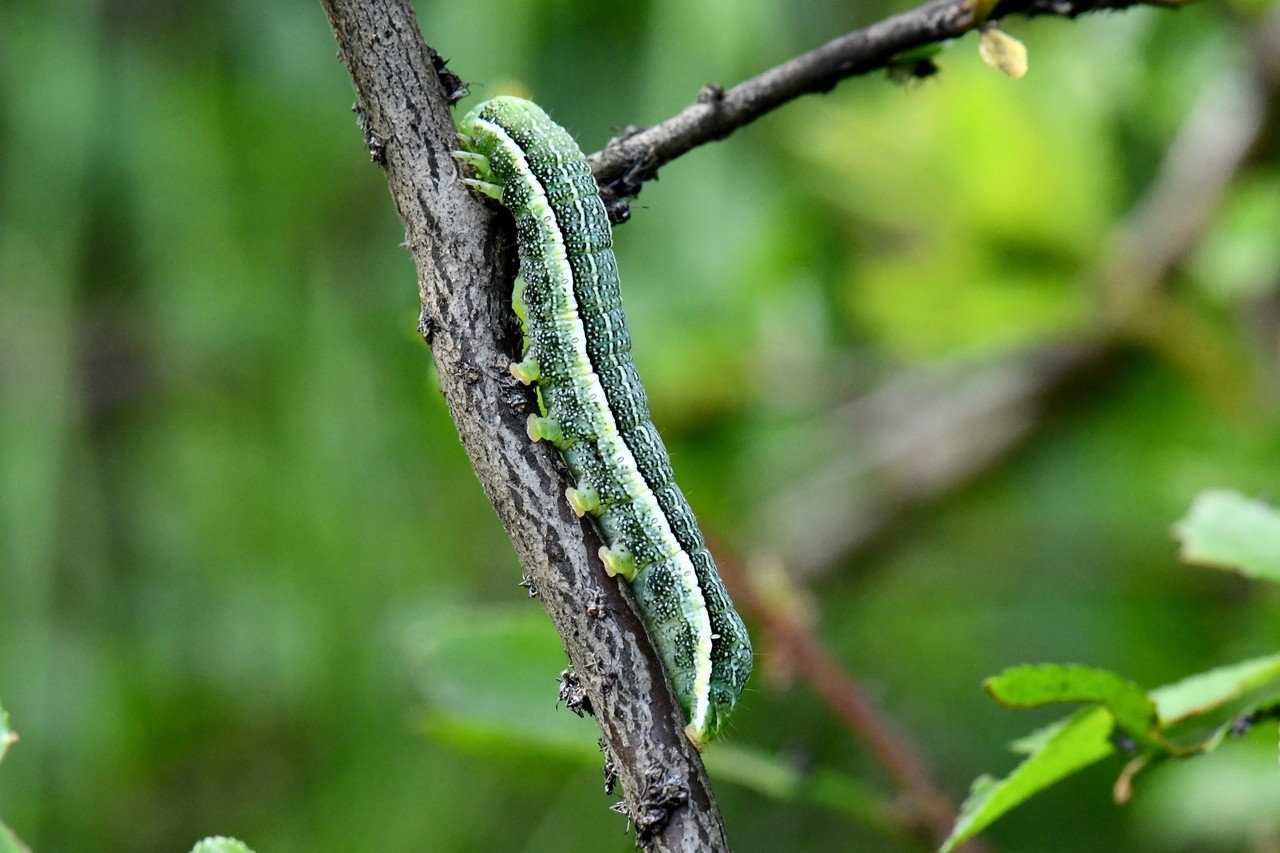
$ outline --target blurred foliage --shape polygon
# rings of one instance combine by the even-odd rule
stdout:
[[[369,163],[350,112],[351,88],[315,1],[8,0],[0,11],[0,691],[23,737],[0,772],[0,816],[35,850],[178,850],[222,832],[263,851],[334,849],[630,849],[624,819],[606,810],[591,724],[554,708],[561,655],[550,625],[517,585],[521,571],[459,447],[418,333],[415,276],[380,171]],[[1058,337],[1092,339],[1102,327],[1090,272],[1123,216],[1144,193],[1193,101],[1212,80],[1245,67],[1242,31],[1267,2],[1004,23],[1029,50],[1029,74],[1014,82],[983,64],[971,38],[934,56],[941,73],[902,86],[876,75],[800,101],[663,169],[616,238],[639,365],[682,481],[706,528],[750,558],[781,559],[758,515],[769,496],[840,460],[850,443],[830,412],[907,370],[1005,354]],[[1280,454],[1277,375],[1280,172],[1274,135],[1261,144],[1166,297],[1195,322],[1200,338],[1131,343],[1059,401],[1023,448],[946,498],[906,514],[878,544],[805,580],[821,600],[815,631],[925,753],[957,800],[980,770],[1007,765],[1003,745],[1027,729],[1022,712],[995,710],[978,686],[987,673],[1039,660],[1081,661],[1153,685],[1277,649],[1276,596],[1225,574],[1177,571],[1167,526],[1207,486],[1274,495]],[[773,0],[609,3],[446,0],[418,6],[423,31],[480,98],[514,86],[529,92],[593,151],[622,127],[672,115],[707,82],[732,83],[902,6]],[[725,743],[717,789],[737,850],[900,849],[856,803],[884,778],[810,689],[788,682],[760,636],[761,669]],[[1110,761],[1029,802],[989,830],[993,846],[1016,851],[1239,849],[1280,836],[1274,737],[1246,737],[1204,760],[1145,773],[1130,808],[1109,805]]]
[[[986,775],[977,778],[943,853],[974,835],[1034,794],[1089,765],[1120,751],[1132,756],[1119,775],[1114,790],[1117,802],[1128,802],[1136,774],[1167,759],[1191,757],[1218,749],[1228,736],[1241,737],[1263,722],[1280,717],[1280,653],[1210,670],[1149,692],[1111,671],[1082,666],[1047,665],[1014,667],[985,681],[984,689],[1005,706],[1028,708],[1063,702],[1092,703],[1074,714],[1015,742],[1012,749],[1028,756],[1008,777],[998,780]],[[1198,495],[1187,516],[1175,526],[1184,561],[1238,571],[1247,576],[1280,582],[1276,558],[1280,550],[1280,512],[1229,490],[1211,489]],[[1220,708],[1234,706],[1233,716],[1191,738],[1186,735],[1189,721],[1203,730]],[[1253,695],[1254,701],[1242,707],[1237,700]],[[1264,817],[1255,823],[1265,831],[1269,826]]]

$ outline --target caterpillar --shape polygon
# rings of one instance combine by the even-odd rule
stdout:
[[[530,415],[527,432],[533,441],[547,440],[557,447],[574,481],[565,494],[577,516],[592,515],[606,543],[598,552],[607,573],[629,581],[639,610],[688,720],[684,733],[699,750],[725,727],[754,664],[749,637],[727,594],[686,498],[675,482],[668,453],[650,417],[647,398],[634,364],[606,211],[587,160],[573,138],[533,102],[513,97],[497,97],[479,104],[462,119],[459,130],[463,150],[454,154],[472,174],[463,181],[479,192],[498,201],[514,215],[525,312],[525,352],[510,370],[520,382],[537,385],[544,415]]]

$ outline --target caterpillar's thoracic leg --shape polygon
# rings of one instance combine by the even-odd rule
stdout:
[[[606,572],[610,577],[617,576],[622,576],[625,580],[630,581],[634,579],[636,572],[635,560],[630,553],[622,548],[611,548],[603,545],[599,550],[598,554],[604,565]]]
[[[541,376],[541,371],[538,362],[529,357],[520,362],[514,362],[508,367],[512,376],[525,385],[529,385],[538,380]]]
[[[527,433],[532,441],[537,442],[543,440],[547,440],[559,447],[565,441],[558,419],[551,417],[544,417],[531,414],[528,418],[526,424]]]
[[[580,488],[570,487],[566,489],[566,497],[577,516],[582,517],[588,513],[596,513],[601,507],[599,493],[588,485]]]

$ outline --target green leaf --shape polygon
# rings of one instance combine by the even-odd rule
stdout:
[[[1156,706],[1140,686],[1110,671],[1079,665],[1048,664],[1015,667],[984,681],[984,688],[998,701],[1010,707],[1033,707],[1056,702],[1083,701],[1095,702],[1105,706],[1122,730],[1134,738],[1150,743],[1158,741]]]
[[[1236,734],[1261,720],[1280,716],[1280,696],[1262,699],[1192,743],[1171,743],[1166,737],[1166,728],[1222,706],[1280,680],[1279,653],[1221,667],[1148,692],[1114,672],[1078,665],[1017,666],[987,680],[983,687],[1000,702],[1011,707],[1035,707],[1053,702],[1086,701],[1100,706],[1082,709],[1066,720],[1022,738],[1011,746],[1029,757],[1003,781],[984,776],[977,780],[951,835],[941,850],[949,851],[1043,788],[1115,751],[1112,741],[1116,727],[1147,748],[1124,769],[1116,788],[1117,798],[1124,800],[1136,773],[1168,757],[1184,757],[1213,750],[1229,735]],[[1188,514],[1175,528],[1186,560],[1236,570],[1252,577],[1280,580],[1280,514],[1265,504],[1228,491],[1212,490],[1200,494]]]
[[[1110,739],[1114,725],[1112,715],[1100,707],[1082,708],[1071,716],[1020,742],[1021,746],[1034,745],[1034,751],[1008,776],[1000,781],[986,775],[976,780],[952,832],[941,848],[941,853],[947,853],[982,830],[1010,810],[1041,790],[1069,775],[1110,755],[1115,750]]]
[[[409,640],[410,657],[428,704],[426,726],[432,736],[481,747],[488,745],[505,749],[515,744],[571,758],[598,757],[598,730],[592,721],[581,719],[558,703],[558,677],[567,665],[566,655],[553,627],[540,606],[528,605],[519,607],[473,608],[445,617],[424,620],[412,630]]]
[[[1128,764],[1117,781],[1114,793],[1117,803],[1126,803],[1130,795],[1133,779],[1143,770],[1170,757],[1185,758],[1214,751],[1229,736],[1239,736],[1262,721],[1280,717],[1280,696],[1273,696],[1243,709],[1234,717],[1222,723],[1198,740],[1176,746],[1171,745],[1166,753],[1148,752]]]
[[[1280,679],[1280,654],[1248,660],[1201,673],[1151,691],[1150,695],[1155,704],[1162,726],[1168,726],[1220,706],[1268,683]]]
[[[1206,490],[1195,499],[1186,517],[1175,525],[1174,534],[1182,543],[1181,557],[1185,562],[1238,572],[1252,578],[1280,582],[1280,513],[1268,504],[1228,490]]]
[[[254,853],[249,847],[237,839],[227,837],[217,836],[204,839],[197,843],[192,849],[191,853]]]

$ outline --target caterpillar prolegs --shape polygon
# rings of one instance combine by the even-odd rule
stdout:
[[[459,130],[464,150],[457,154],[474,175],[466,183],[509,208],[515,219],[526,316],[526,347],[523,360],[510,368],[520,382],[537,384],[546,414],[530,416],[528,430],[533,441],[549,440],[559,449],[575,482],[565,493],[577,515],[592,514],[607,544],[599,551],[607,572],[628,579],[639,609],[687,716],[686,734],[699,749],[725,726],[751,672],[753,659],[748,635],[728,596],[685,497],[676,484],[667,451],[650,418],[647,400],[631,355],[631,340],[622,307],[609,221],[588,162],[572,137],[532,102],[514,97],[498,97],[480,104],[464,117]]]

